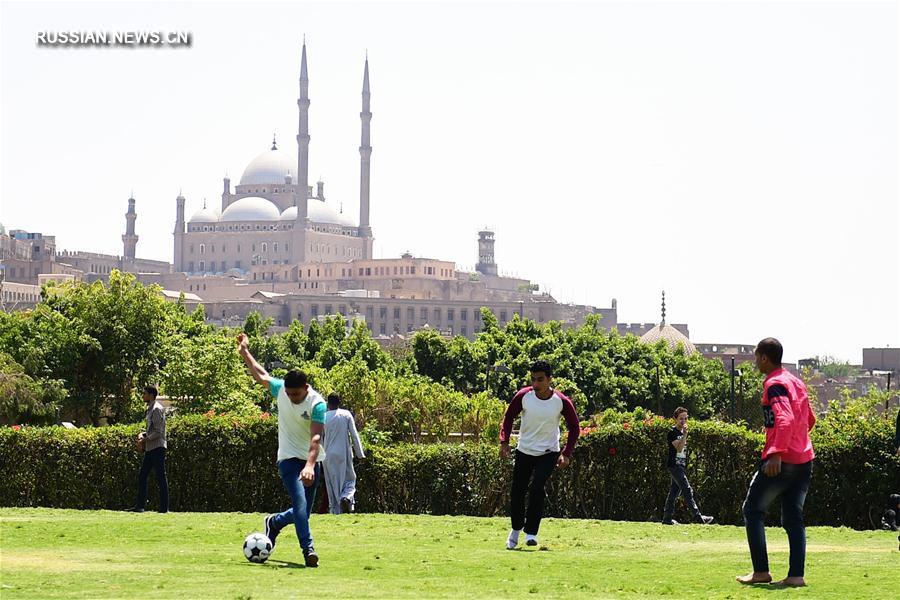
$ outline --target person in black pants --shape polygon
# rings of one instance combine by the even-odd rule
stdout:
[[[674,525],[678,524],[673,518],[676,500],[679,495],[683,495],[688,506],[697,521],[703,524],[708,524],[713,521],[713,517],[702,514],[694,498],[692,489],[686,477],[686,449],[688,433],[687,421],[689,412],[683,407],[679,407],[675,410],[674,417],[676,422],[667,435],[667,465],[671,478],[671,483],[665,505],[662,523],[668,525]]]
[[[143,452],[143,460],[139,474],[137,502],[132,512],[144,512],[147,498],[147,491],[148,477],[151,470],[155,472],[159,493],[159,513],[167,513],[169,508],[168,486],[165,468],[165,457],[167,448],[166,433],[165,408],[156,400],[157,392],[156,386],[148,385],[144,389],[142,398],[147,405],[146,419],[147,429],[139,434],[137,442],[139,450]]]

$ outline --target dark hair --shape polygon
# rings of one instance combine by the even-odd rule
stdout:
[[[301,388],[307,385],[308,379],[305,372],[297,370],[291,370],[284,376],[284,384],[285,388]]]
[[[158,395],[158,391],[156,386],[147,384],[144,388],[144,392],[148,393],[153,396],[154,400]]]
[[[552,377],[552,368],[549,362],[542,360],[538,360],[531,365],[530,372],[532,373],[543,372],[547,378]]]
[[[675,409],[673,416],[676,420],[681,413],[688,413],[688,411],[685,407],[681,406],[680,406]]]
[[[328,394],[327,400],[327,404],[330,409],[332,407],[337,408],[339,405],[340,407],[341,399],[340,395],[336,393]]]
[[[755,353],[768,357],[773,364],[773,365],[780,366],[782,361],[783,353],[783,348],[781,344],[776,338],[769,337],[760,341],[755,349]]]

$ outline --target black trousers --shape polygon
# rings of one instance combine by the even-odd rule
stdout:
[[[168,492],[168,486],[165,468],[165,460],[166,448],[161,447],[145,452],[144,454],[138,480],[138,497],[136,505],[136,509],[144,509],[146,504],[148,478],[151,468],[155,473],[159,494],[159,512],[167,512],[169,503]]]
[[[559,456],[559,452],[549,452],[540,456],[532,456],[516,450],[511,495],[511,513],[512,529],[517,530],[524,529],[526,534],[537,535],[543,514],[545,496],[545,485],[553,471]],[[529,494],[527,511],[525,505],[526,494]]]

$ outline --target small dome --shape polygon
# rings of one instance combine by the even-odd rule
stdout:
[[[229,205],[222,214],[220,220],[223,221],[274,221],[279,219],[279,211],[275,204],[265,198],[251,196],[240,199]]]
[[[338,213],[324,201],[311,197],[308,201],[308,216],[311,221],[321,223],[336,224],[344,226],[354,227],[357,225],[350,216],[345,213]],[[294,221],[297,216],[297,206],[292,206],[283,211],[278,219],[281,221]]]
[[[680,343],[683,345],[685,354],[692,354],[696,353],[696,348],[688,337],[675,328],[667,324],[663,323],[654,327],[641,336],[640,340],[642,343],[653,344],[661,340],[666,342],[672,349],[676,349]]]
[[[272,149],[264,152],[255,158],[246,168],[240,180],[239,185],[254,185],[261,184],[280,185],[285,183],[286,176],[293,173],[297,167],[297,159],[286,152],[276,149]]]
[[[204,206],[204,207],[197,211],[188,221],[192,223],[214,223],[219,221],[219,215],[217,210],[213,208],[208,208]]]

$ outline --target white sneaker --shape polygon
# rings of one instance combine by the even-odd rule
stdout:
[[[509,550],[513,550],[517,547],[519,540],[519,535],[522,530],[511,530],[508,537],[506,544],[506,548]]]
[[[538,541],[536,535],[528,534],[526,534],[526,545],[529,546],[536,546],[538,545]]]

